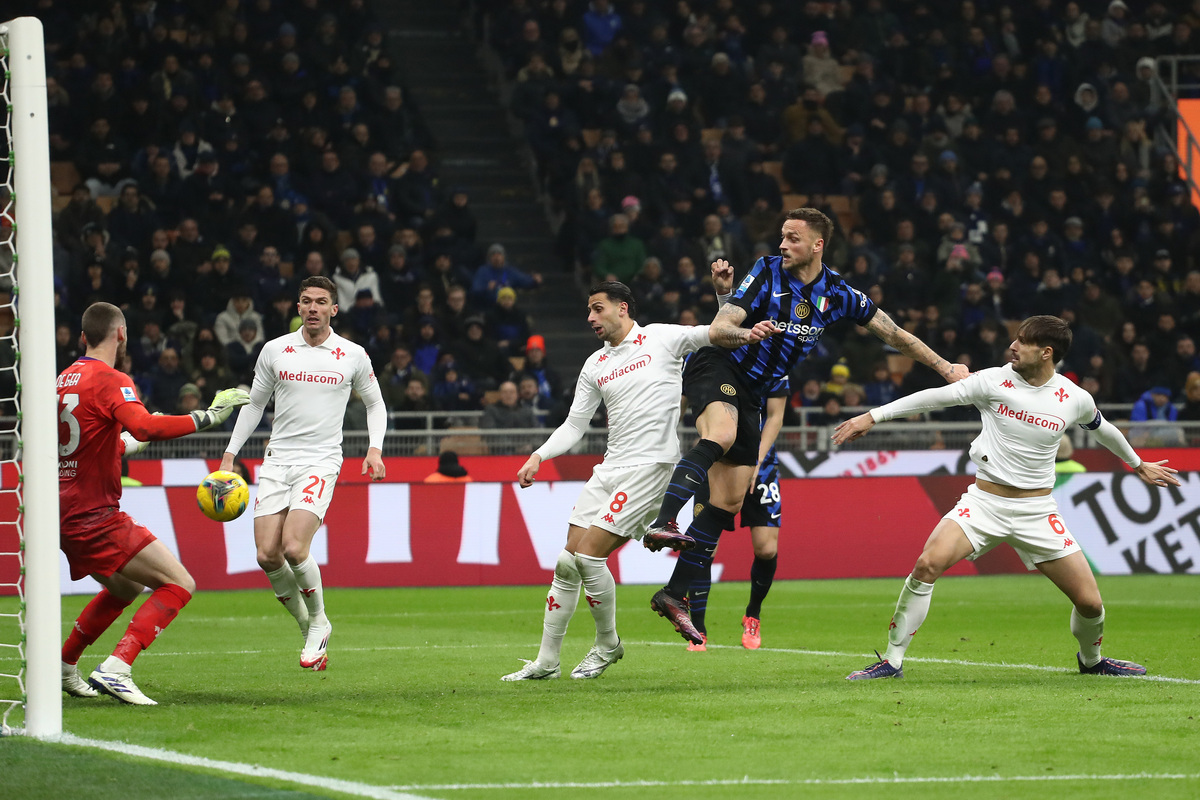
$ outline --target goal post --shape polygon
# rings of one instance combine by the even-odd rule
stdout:
[[[60,668],[61,612],[58,544],[57,415],[51,194],[44,39],[42,22],[31,16],[0,23],[0,49],[5,61],[6,132],[8,143],[6,179],[11,192],[6,213],[14,215],[11,238],[16,376],[17,431],[14,454],[18,476],[18,519],[22,551],[22,620],[25,734],[41,738],[55,737],[62,733],[62,701]]]

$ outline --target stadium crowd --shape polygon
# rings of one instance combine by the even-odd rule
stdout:
[[[824,209],[840,225],[824,260],[945,357],[981,368],[998,362],[1009,339],[1006,323],[1037,313],[1060,314],[1072,324],[1076,344],[1064,367],[1102,402],[1134,403],[1134,417],[1200,419],[1200,289],[1200,222],[1174,151],[1155,145],[1154,130],[1172,120],[1153,76],[1156,56],[1192,53],[1200,34],[1200,2],[1184,10],[1164,3],[938,0],[648,2],[495,0],[476,3],[511,85],[511,111],[523,122],[544,188],[563,218],[557,241],[566,267],[631,284],[646,321],[704,321],[716,310],[707,264],[726,257],[741,270],[775,246],[781,211],[800,202]],[[479,410],[485,396],[499,404],[483,421],[496,427],[529,423],[516,409],[563,408],[565,387],[522,308],[521,294],[539,281],[508,261],[503,243],[478,242],[468,188],[440,184],[433,142],[368,1],[103,2],[39,0],[25,5],[46,24],[52,159],[73,165],[77,183],[56,204],[55,251],[60,369],[78,355],[78,319],[90,301],[107,299],[126,309],[130,327],[129,370],[152,409],[174,412],[205,402],[228,380],[248,382],[261,342],[292,329],[296,285],[306,275],[327,274],[339,287],[338,331],[368,348],[391,411]],[[924,387],[932,377],[917,369],[899,379],[876,339],[857,329],[826,338],[795,377],[794,405],[822,405],[834,422],[842,405],[875,404]]]
[[[508,261],[503,244],[477,242],[477,223],[466,187],[441,185],[433,154],[436,145],[409,95],[383,28],[367,2],[249,0],[156,3],[38,0],[22,10],[42,19],[46,35],[51,154],[59,190],[54,223],[57,346],[60,372],[80,354],[79,323],[83,309],[96,300],[111,301],[126,311],[130,339],[124,371],[132,375],[150,409],[175,414],[209,403],[218,388],[250,382],[262,343],[295,329],[298,285],[305,276],[326,275],[339,287],[338,332],[367,348],[392,411],[477,410],[494,395],[500,407],[545,411],[561,391],[558,376],[546,362],[544,338],[533,335],[519,295],[538,281]],[[540,425],[541,415],[491,413],[484,424]]]
[[[660,322],[708,318],[716,303],[706,276],[710,260],[726,257],[744,271],[753,257],[776,248],[780,213],[803,200],[841,223],[824,260],[943,356],[978,368],[1002,363],[1009,323],[1039,313],[1061,315],[1073,328],[1076,343],[1064,367],[1101,402],[1135,403],[1135,413],[1174,419],[1176,403],[1187,401],[1182,417],[1200,420],[1200,357],[1200,223],[1175,152],[1154,143],[1159,124],[1175,129],[1165,98],[1153,81],[1157,56],[1195,53],[1200,36],[1200,3],[1124,2],[909,0],[646,2],[509,1],[492,3],[491,43],[501,54],[513,87],[511,111],[523,121],[544,187],[565,219],[559,241],[562,257],[600,278],[612,276],[632,284],[647,316]],[[795,379],[795,404],[827,406],[836,421],[840,399],[877,405],[936,380],[928,371],[914,370],[896,384],[878,341],[861,329],[823,339]],[[1195,81],[1195,66],[1184,63],[1184,82]]]

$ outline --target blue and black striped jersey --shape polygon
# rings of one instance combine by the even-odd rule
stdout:
[[[739,368],[750,386],[756,387],[762,399],[817,343],[827,327],[844,319],[866,326],[878,309],[866,295],[848,284],[836,273],[823,264],[818,278],[805,285],[785,270],[780,255],[758,259],[728,302],[746,310],[747,317],[743,325],[749,327],[764,319],[774,321],[779,332],[762,342],[748,344],[730,352],[728,356]]]

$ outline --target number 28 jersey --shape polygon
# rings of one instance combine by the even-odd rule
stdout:
[[[101,509],[118,507],[121,495],[120,438],[122,426],[116,415],[118,409],[127,404],[142,406],[130,377],[99,360],[82,357],[60,374],[57,380],[60,520],[64,529]]]

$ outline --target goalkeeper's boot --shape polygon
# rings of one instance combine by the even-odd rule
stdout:
[[[706,632],[699,632],[702,640],[699,644],[695,643],[689,642],[686,648],[687,651],[696,652],[705,652],[707,649],[706,645],[707,639]]]
[[[544,667],[536,661],[525,660],[525,666],[515,672],[502,676],[500,680],[508,682],[532,680],[543,680],[556,679],[560,677],[561,671],[558,665],[551,667]]]
[[[742,622],[743,631],[742,640],[743,647],[747,649],[757,649],[761,648],[760,620],[749,616],[744,616]]]
[[[622,658],[624,654],[624,647],[619,640],[617,644],[613,649],[606,651],[597,646],[593,646],[587,655],[570,673],[571,679],[590,679],[598,677],[610,666]]]
[[[903,668],[893,666],[876,651],[877,656],[880,660],[861,670],[853,672],[847,676],[847,680],[863,680],[881,678],[903,678]]]
[[[74,697],[86,698],[97,697],[99,692],[88,684],[81,676],[76,665],[62,662],[62,690]]]
[[[705,639],[692,622],[689,613],[689,602],[687,598],[677,599],[667,594],[665,590],[659,590],[652,598],[650,605],[653,610],[663,617],[667,618],[684,639],[694,644],[703,644]]]
[[[328,641],[332,631],[332,624],[328,620],[324,626],[310,624],[305,643],[300,656],[300,667],[315,671],[324,671],[327,666],[327,657],[326,653]]]
[[[646,549],[656,552],[665,547],[678,552],[694,549],[696,543],[694,538],[680,531],[677,524],[673,519],[661,525],[651,527],[643,537],[642,542]]]
[[[135,705],[153,706],[158,703],[145,695],[132,680],[130,668],[125,665],[124,669],[104,670],[99,667],[90,674],[89,681],[90,685],[100,692],[111,696],[124,703]]]
[[[1120,676],[1146,676],[1146,669],[1142,666],[1133,662],[1102,657],[1098,663],[1090,667],[1085,666],[1079,653],[1076,654],[1080,672],[1084,674],[1090,674]]]

